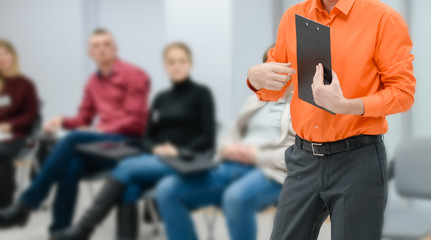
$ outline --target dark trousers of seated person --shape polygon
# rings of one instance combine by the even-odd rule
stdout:
[[[277,211],[274,222],[274,227],[271,240],[291,240],[302,239],[313,240],[317,239],[321,225],[328,215],[330,215],[332,240],[380,240],[383,222],[383,218],[387,195],[387,189],[386,168],[387,164],[385,147],[383,141],[374,144],[366,145],[357,149],[321,157],[315,156],[311,153],[300,148],[298,143],[288,148],[285,154],[288,173],[279,199]]]
[[[20,151],[24,145],[24,139],[16,139],[9,142],[1,142],[0,145],[0,209],[5,207],[9,205],[13,202],[13,198],[15,190],[15,168],[13,164],[13,161],[17,156]]]
[[[84,176],[100,172],[115,167],[117,162],[104,159],[92,158],[88,157],[84,158],[75,150],[77,145],[87,143],[105,141],[119,141],[125,138],[119,135],[115,135],[76,131],[70,133],[63,139],[59,141],[47,158],[40,172],[32,182],[30,186],[20,197],[20,201],[34,209],[38,208],[43,201],[47,197],[52,186],[56,183],[56,193],[53,208],[53,222],[50,228],[50,232],[55,232],[70,226],[73,217],[79,184],[80,179]]]

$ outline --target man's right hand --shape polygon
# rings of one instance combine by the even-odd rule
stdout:
[[[270,62],[268,63],[264,63],[251,67],[248,71],[248,79],[251,85],[257,90],[263,89],[274,90],[280,90],[291,80],[291,76],[296,73],[295,69],[291,68],[291,63],[284,63]]]
[[[52,118],[46,122],[45,123],[43,127],[43,130],[45,133],[53,135],[54,134],[62,127],[64,118],[62,116],[59,116]]]

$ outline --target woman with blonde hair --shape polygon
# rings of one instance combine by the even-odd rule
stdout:
[[[17,53],[14,47],[9,41],[0,39],[0,209],[11,204],[13,200],[13,196],[15,188],[14,179],[15,170],[12,161],[16,156],[24,144],[24,138],[28,135],[31,130],[33,123],[36,119],[38,114],[38,99],[36,90],[31,80],[24,76],[20,73],[19,64]]]

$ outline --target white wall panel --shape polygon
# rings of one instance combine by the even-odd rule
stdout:
[[[167,41],[183,41],[192,47],[194,58],[194,68],[192,76],[195,80],[205,84],[211,88],[215,97],[217,104],[217,118],[224,126],[229,122],[232,106],[234,104],[231,93],[232,86],[231,79],[232,66],[231,43],[232,39],[231,18],[231,0],[219,0],[215,1],[209,0],[165,0],[166,32]]]

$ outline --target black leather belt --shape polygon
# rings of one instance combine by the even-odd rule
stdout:
[[[310,152],[315,156],[324,156],[344,152],[360,148],[367,145],[374,144],[379,142],[383,142],[383,135],[360,135],[333,142],[318,143],[314,143],[301,138],[297,135],[296,138],[295,143],[303,150]]]

